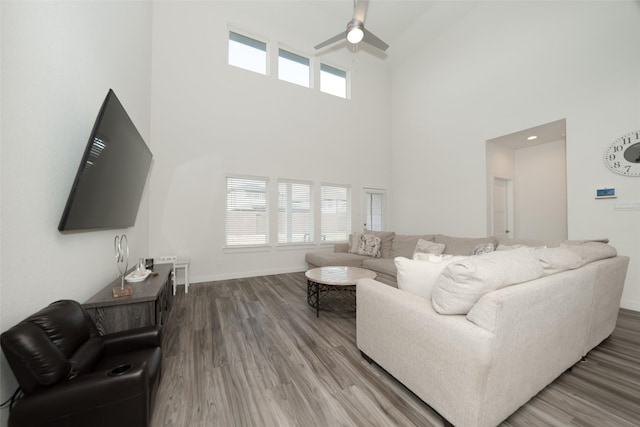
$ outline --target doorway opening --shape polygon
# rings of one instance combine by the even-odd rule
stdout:
[[[505,235],[510,238],[553,239],[566,239],[568,234],[567,213],[566,168],[566,119],[556,121],[488,140],[486,144],[487,178],[487,231],[489,235]]]

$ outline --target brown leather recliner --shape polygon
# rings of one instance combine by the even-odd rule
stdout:
[[[23,396],[16,401],[10,413],[9,427],[63,427],[111,426],[118,427],[148,426],[151,420],[153,405],[161,375],[161,328],[153,326],[99,336],[94,322],[78,302],[67,300],[55,302],[19,323],[0,335],[1,345],[7,360],[23,392]]]

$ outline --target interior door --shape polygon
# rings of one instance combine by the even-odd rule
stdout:
[[[510,222],[510,207],[512,204],[510,201],[510,190],[511,184],[510,180],[494,177],[493,188],[493,203],[492,207],[493,229],[493,234],[497,236],[506,236],[512,238],[514,234]]]

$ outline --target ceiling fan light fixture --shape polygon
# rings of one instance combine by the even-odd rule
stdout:
[[[364,36],[364,27],[363,23],[359,21],[354,19],[354,20],[350,21],[347,27],[347,39],[351,44],[356,44],[363,40]]]

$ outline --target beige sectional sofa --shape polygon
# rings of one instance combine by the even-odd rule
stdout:
[[[443,266],[408,259],[410,242],[406,237],[404,255],[395,260],[392,269],[385,260],[386,270],[378,269],[381,278],[400,287],[391,286],[378,280],[364,279],[357,282],[357,346],[368,360],[375,362],[407,387],[449,422],[458,427],[487,427],[497,425],[529,400],[611,334],[615,327],[629,259],[616,253],[615,249],[603,241],[577,241],[495,240],[501,250],[476,256],[451,257]],[[371,259],[336,255],[344,252],[326,252],[326,256],[312,255],[306,260],[313,266],[326,262],[371,267],[378,264],[364,264]],[[432,240],[449,241],[449,252],[467,252],[476,242],[470,240],[458,241],[436,235]],[[397,244],[395,255],[402,246]]]
[[[476,238],[453,237],[441,234],[425,234],[407,235],[397,234],[393,232],[369,232],[378,235],[381,240],[380,257],[374,257],[349,253],[349,243],[336,244],[333,248],[325,250],[318,250],[306,253],[305,259],[309,268],[328,266],[350,266],[367,268],[377,273],[377,280],[392,286],[397,286],[395,258],[400,257],[412,258],[417,242],[421,239],[445,245],[443,254],[466,255],[471,255],[474,249],[479,245],[487,243],[492,243],[497,246],[499,242],[496,237]]]

